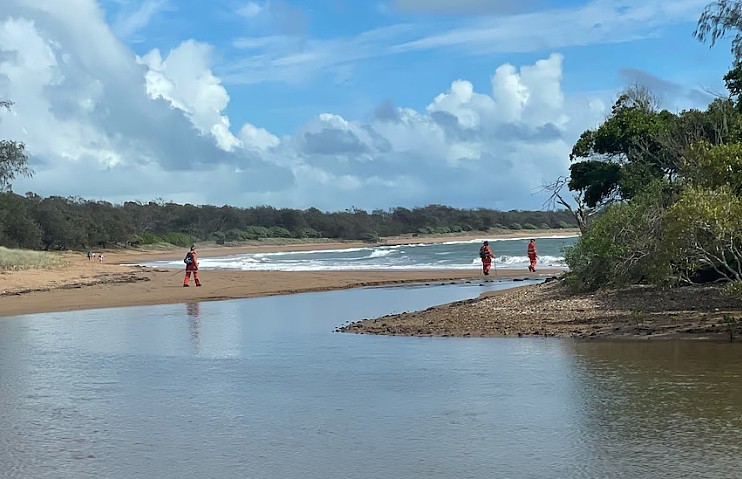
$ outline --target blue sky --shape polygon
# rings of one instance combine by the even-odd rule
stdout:
[[[637,81],[651,88],[669,110],[704,107],[715,93],[724,93],[721,79],[731,63],[726,42],[710,49],[691,36],[706,0],[521,0],[377,0],[252,1],[238,0],[7,0],[0,5],[0,97],[16,101],[13,113],[0,115],[0,137],[25,141],[36,177],[15,181],[14,191],[118,201],[161,199],[198,204],[268,205],[329,210],[410,207],[439,203],[465,208],[540,209],[545,199],[539,185],[568,173],[568,152],[582,131],[597,126],[620,90]]]

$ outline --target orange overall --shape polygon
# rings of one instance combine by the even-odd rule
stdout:
[[[186,269],[185,276],[183,284],[184,288],[188,286],[189,280],[192,272],[196,286],[201,286],[198,273],[198,263],[197,254],[195,250],[191,250],[190,253],[192,262],[186,264]]]
[[[536,272],[535,268],[537,263],[537,252],[535,243],[532,239],[528,244],[527,253],[530,263],[528,267],[529,271]]]
[[[480,256],[482,261],[483,271],[484,275],[488,275],[492,265],[492,259],[495,257],[488,245],[483,245],[480,249]]]

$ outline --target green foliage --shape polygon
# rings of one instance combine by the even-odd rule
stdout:
[[[671,261],[672,271],[682,280],[691,281],[694,274],[705,269],[713,271],[716,279],[735,281],[742,281],[742,225],[739,220],[742,216],[742,198],[734,193],[728,185],[713,190],[694,186],[687,187],[681,194],[679,200],[669,208],[666,220],[666,230],[663,243],[665,254]]]
[[[526,223],[522,225],[523,229],[531,230],[535,230],[538,229],[536,226],[530,223]]]
[[[292,236],[291,232],[287,229],[282,227],[276,226],[274,226],[269,229],[270,231],[270,235],[271,237],[280,238],[288,238],[292,237]]]
[[[322,234],[313,228],[309,227],[302,227],[297,230],[295,234],[296,238],[321,238]]]
[[[170,244],[181,247],[190,247],[193,243],[193,239],[191,235],[185,233],[175,232],[169,232],[162,236],[163,241]]]
[[[272,236],[271,231],[268,227],[251,225],[244,229],[244,235],[242,239],[250,239],[254,240],[264,238],[268,238]]]
[[[742,281],[738,280],[734,280],[736,281],[730,282],[725,284],[721,292],[726,296],[740,300],[742,300]]]
[[[716,145],[712,145],[707,142],[700,142],[692,148],[690,153],[681,164],[681,172],[691,185],[703,188],[711,189],[723,186],[730,188],[733,193],[738,196],[742,195],[742,143],[732,143]]]
[[[619,183],[621,176],[621,168],[618,164],[608,163],[597,160],[587,160],[572,164],[570,167],[570,179],[568,185],[570,190],[583,192],[585,202],[589,207],[593,208],[610,196],[619,188]]]
[[[733,0],[718,0],[708,4],[699,18],[696,29],[694,33],[695,37],[702,42],[709,42],[712,46],[719,40],[728,36],[728,31],[736,31],[732,38],[731,46],[731,50],[735,63],[742,61],[742,35],[740,31],[742,27],[742,2]]]
[[[740,327],[740,321],[736,318],[730,315],[725,314],[720,322],[722,326],[726,328],[728,335],[729,333],[730,342],[733,342],[738,331]]]
[[[157,244],[161,244],[166,242],[162,237],[146,232],[144,232],[139,235],[138,243],[146,245]]]
[[[618,286],[632,283],[656,281],[667,275],[666,267],[658,254],[659,243],[657,239],[662,233],[663,221],[667,205],[671,200],[671,193],[662,181],[655,181],[630,203],[617,204],[607,208],[601,216],[597,218],[588,232],[580,237],[574,246],[565,251],[565,261],[570,270],[566,275],[567,284],[576,290],[588,291],[607,286]]]
[[[28,158],[25,152],[25,143],[8,140],[0,140],[0,191],[9,191],[11,188],[11,181],[18,175],[29,177],[33,176],[33,172],[28,166]],[[0,107],[10,110],[14,102],[3,99],[0,103]]]
[[[434,234],[476,230],[487,231],[494,225],[512,223],[557,224],[561,221],[574,227],[573,219],[567,211],[499,211],[486,209],[460,210],[440,205],[433,205],[413,209],[397,208],[387,211],[376,210],[371,213],[357,209],[326,213],[313,208],[302,211],[259,206],[249,208],[183,205],[158,200],[146,203],[130,202],[119,205],[76,198],[49,197],[43,198],[29,192],[24,196],[0,192],[0,245],[40,248],[51,250],[82,249],[112,245],[173,243],[186,248],[193,240],[207,239],[219,243],[253,241],[269,238],[328,238],[353,240],[371,232],[384,236],[414,233]]]
[[[508,229],[519,230],[523,229],[523,227],[521,224],[517,223],[511,223]]]

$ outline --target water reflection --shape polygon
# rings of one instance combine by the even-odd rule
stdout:
[[[742,421],[741,345],[685,343],[577,343],[557,340],[376,337],[333,333],[334,327],[349,321],[474,297],[480,292],[475,286],[354,290],[185,305],[173,305],[0,318],[0,478],[207,478],[362,479],[398,477],[412,479],[505,477],[534,478],[739,477]]]
[[[741,345],[676,342],[583,343],[569,343],[573,361],[571,376],[576,385],[570,389],[571,399],[580,413],[576,447],[581,448],[580,456],[589,460],[599,472],[607,474],[623,471],[627,476],[704,477],[730,477],[729,467],[733,464],[742,465],[738,452],[742,447],[742,396],[740,363],[742,352]]]
[[[200,315],[201,315],[199,302],[195,302],[191,303],[186,303],[186,311],[188,318],[188,325],[189,335],[194,354],[198,356],[200,349],[200,332],[201,322]]]

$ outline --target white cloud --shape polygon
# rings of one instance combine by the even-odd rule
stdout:
[[[153,50],[138,58],[119,41],[92,0],[72,0],[72,7],[52,1],[8,0],[0,8],[0,97],[17,101],[12,115],[2,116],[3,134],[26,142],[37,174],[34,178],[16,181],[15,191],[34,191],[42,195],[72,195],[114,201],[143,200],[161,197],[181,202],[246,205],[256,204],[337,210],[353,205],[367,209],[442,203],[465,207],[539,208],[542,202],[530,194],[543,180],[565,173],[570,145],[582,129],[593,125],[597,103],[591,98],[566,98],[562,92],[562,56],[556,53],[529,66],[494,65],[490,89],[479,92],[468,79],[456,80],[421,111],[384,104],[371,120],[359,121],[330,112],[312,118],[294,134],[280,138],[257,124],[232,125],[226,112],[231,98],[221,77],[213,72],[211,46],[190,39],[167,51]],[[249,103],[239,107],[249,112]]]
[[[221,114],[229,102],[229,95],[219,79],[212,74],[209,66],[211,49],[209,45],[188,40],[169,52],[167,58],[163,59],[159,50],[153,50],[138,60],[149,68],[145,76],[147,94],[153,99],[161,98],[169,101],[172,106],[184,112],[202,134],[209,133],[213,135],[219,147],[229,152],[240,145],[239,140],[233,136],[229,129],[230,125],[229,119]]]
[[[144,0],[133,9],[122,9],[117,16],[112,27],[114,31],[119,37],[124,38],[131,37],[147,26],[155,15],[168,8],[168,0]]]
[[[298,38],[292,35],[259,35],[234,39],[233,46],[244,49],[244,55],[238,59],[219,66],[219,72],[229,84],[251,84],[269,81],[291,83],[329,69],[342,69],[358,61],[378,57],[449,48],[459,54],[468,56],[531,52],[556,51],[580,46],[622,43],[656,36],[660,27],[686,22],[695,22],[707,0],[594,0],[585,4],[565,6],[504,17],[479,15],[447,21],[444,27],[434,21],[421,20],[414,23],[395,24],[370,30],[361,34],[344,38],[316,39]],[[494,8],[507,2],[497,1],[467,0],[463,2],[400,0],[411,8],[434,9],[449,5],[451,9],[468,8]],[[520,2],[517,9],[521,9],[530,2]]]
[[[258,16],[264,11],[265,7],[255,2],[250,1],[245,4],[237,9],[237,13],[247,18],[253,18]]]

